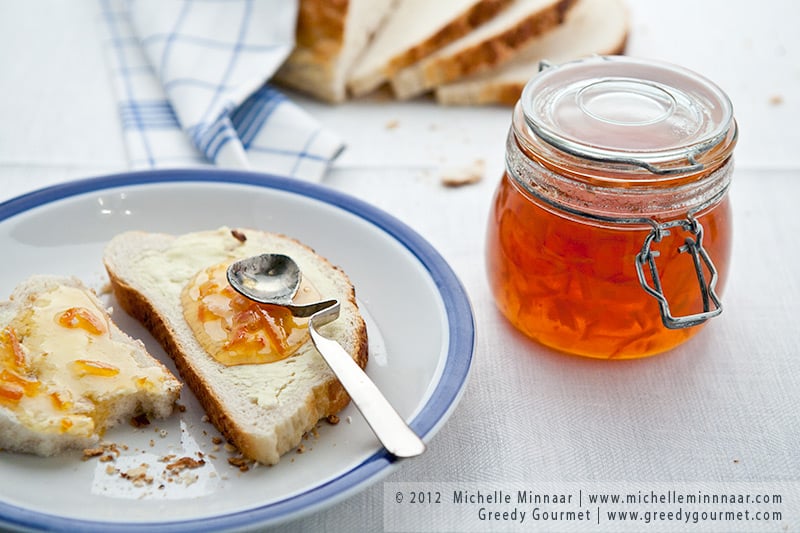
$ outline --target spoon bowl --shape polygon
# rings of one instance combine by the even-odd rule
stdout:
[[[290,305],[298,290],[301,282],[301,272],[295,261],[286,255],[268,253],[235,262],[231,265],[227,272],[229,283],[239,292],[248,298],[260,303],[282,305]]]

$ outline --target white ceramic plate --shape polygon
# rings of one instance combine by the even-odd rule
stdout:
[[[99,291],[107,281],[101,260],[103,246],[114,234],[133,229],[175,234],[224,226],[252,227],[288,234],[305,242],[348,272],[367,320],[370,347],[368,373],[412,427],[428,442],[456,405],[465,384],[473,353],[474,327],[470,304],[459,281],[439,254],[418,235],[396,219],[360,201],[324,187],[257,174],[196,170],[132,173],[68,183],[22,196],[0,205],[0,298],[6,298],[16,284],[33,273],[75,275]],[[93,531],[157,529],[175,531],[197,531],[255,527],[272,524],[320,509],[361,490],[398,466],[381,448],[353,406],[346,408],[338,425],[320,424],[317,435],[304,442],[304,453],[289,452],[278,465],[241,472],[226,461],[231,454],[214,442],[219,433],[208,422],[188,389],[180,400],[187,410],[144,428],[117,427],[104,439],[123,448],[116,462],[82,461],[80,451],[51,459],[0,452],[0,527]],[[200,468],[171,476],[160,459],[169,455],[198,457],[200,451],[207,463]],[[169,359],[145,330],[120,310],[113,315],[123,329],[144,340],[154,356]],[[153,483],[137,484],[122,478],[119,473],[144,464]]]

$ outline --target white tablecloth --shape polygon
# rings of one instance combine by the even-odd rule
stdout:
[[[442,108],[424,99],[407,103],[369,101],[330,106],[292,95],[327,126],[341,134],[349,146],[323,183],[377,205],[410,225],[437,248],[460,277],[472,301],[477,327],[474,367],[462,401],[423,457],[405,463],[384,482],[722,482],[796,482],[800,480],[800,363],[800,293],[797,198],[800,194],[800,57],[800,3],[777,0],[759,2],[630,0],[632,21],[630,54],[672,61],[701,72],[722,86],[733,100],[741,131],[733,188],[735,236],[732,272],[724,299],[726,311],[692,341],[670,353],[640,361],[604,362],[560,355],[531,343],[509,327],[493,306],[483,270],[483,234],[489,202],[502,169],[509,110]],[[120,124],[98,34],[98,6],[93,2],[38,1],[1,4],[0,18],[0,201],[49,184],[127,169]],[[281,527],[285,531],[371,531],[383,529],[383,480],[339,504]],[[438,180],[442,168],[484,160],[487,177],[476,185],[455,189],[443,188]],[[768,527],[795,530],[800,524],[773,522]]]

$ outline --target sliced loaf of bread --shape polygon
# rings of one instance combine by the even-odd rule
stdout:
[[[296,45],[290,56],[274,76],[275,81],[309,94],[322,100],[334,103],[345,100],[347,78],[357,58],[361,55],[377,29],[392,9],[396,0],[300,0],[296,32]]]
[[[224,276],[226,265],[238,259],[268,253],[279,253],[291,256],[300,268],[305,283],[314,290],[313,299],[337,298],[341,304],[340,318],[320,328],[322,334],[337,341],[363,369],[367,360],[367,336],[365,323],[357,307],[354,288],[345,273],[298,241],[281,235],[251,229],[235,230],[222,228],[177,236],[142,232],[123,233],[110,241],[105,249],[104,260],[114,292],[121,306],[149,330],[174,360],[182,377],[200,401],[212,423],[248,458],[267,464],[277,463],[281,455],[299,444],[304,433],[312,430],[320,419],[337,413],[350,402],[346,392],[312,344],[307,333],[298,341],[289,339],[288,330],[303,329],[291,318],[264,307],[254,308],[234,301]],[[237,355],[250,356],[264,337],[251,337],[260,330],[259,319],[279,326],[266,333],[271,343],[284,334],[293,345],[291,351],[258,361],[249,359],[236,363]],[[204,303],[193,309],[188,303],[202,297]],[[222,272],[223,282],[215,282],[212,271]],[[244,329],[231,330],[231,323],[244,325]],[[243,333],[243,338],[229,335],[230,331]],[[233,350],[239,345],[246,350]]]
[[[436,98],[439,103],[449,105],[516,104],[526,83],[538,72],[540,62],[546,61],[554,65],[592,55],[608,55],[622,53],[625,49],[629,28],[628,12],[622,0],[578,0],[577,4],[567,15],[565,22],[559,27],[537,38],[509,62],[491,71],[436,88]]]
[[[416,63],[398,71],[391,79],[391,86],[396,97],[402,99],[411,98],[443,84],[496,67],[508,61],[521,49],[537,37],[559,26],[576,0],[516,0],[508,7],[475,30]]]
[[[349,78],[348,85],[353,96],[365,95],[385,82],[399,70],[420,60],[442,47],[466,35],[507,7],[513,0],[440,0],[432,2],[428,0],[400,0],[398,6],[376,34],[364,53],[358,60]]]

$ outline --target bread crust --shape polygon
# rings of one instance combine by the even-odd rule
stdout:
[[[275,74],[275,81],[309,94],[329,103],[340,103],[347,98],[347,78],[356,60],[362,52],[384,18],[392,10],[395,0],[369,0],[369,4],[352,0],[301,0],[296,32],[296,45],[289,57]],[[358,14],[370,13],[365,21],[358,18]],[[357,24],[355,20],[360,20],[362,25]]]
[[[275,75],[275,79],[284,84],[311,94],[326,101],[335,102],[340,101],[345,97],[331,85],[334,75],[334,64],[344,45],[346,23],[350,0],[302,0],[299,5],[296,33],[296,46],[285,63]]]
[[[391,62],[389,75],[404,67],[412,64],[425,57],[445,44],[464,36],[499,13],[502,9],[508,6],[513,0],[484,0],[475,4],[460,16],[446,25],[426,40],[397,57]]]
[[[442,90],[436,90],[436,96],[437,102],[444,105],[480,105],[495,104],[511,106],[516,105],[528,80],[510,80],[506,81],[488,80],[483,82],[476,82],[469,87],[467,83],[461,91],[451,90],[445,86]],[[625,53],[627,41],[627,33],[618,45],[604,52],[598,52],[604,55],[613,55]]]
[[[446,24],[429,37],[392,58],[389,62],[381,71],[365,77],[351,80],[349,88],[354,96],[359,96],[368,93],[387,80],[400,70],[421,60],[442,47],[466,35],[473,30],[496,15],[514,0],[480,0]]]
[[[313,388],[306,398],[304,407],[297,412],[304,418],[301,422],[303,431],[295,435],[279,437],[278,454],[265,450],[258,438],[239,423],[224,399],[217,395],[199,369],[191,361],[192,357],[170,324],[170,320],[143,294],[119,275],[114,264],[106,257],[105,264],[114,294],[120,306],[148,330],[173,360],[178,371],[185,382],[194,393],[212,423],[245,457],[267,464],[276,464],[283,453],[299,444],[303,433],[311,430],[320,419],[337,413],[346,407],[350,400],[340,382],[334,377]],[[362,317],[358,315],[359,322],[355,332],[353,358],[361,368],[365,368],[368,358],[368,346],[366,325]],[[317,254],[309,247],[292,238],[277,234],[271,234],[291,241],[312,253],[330,269],[338,272],[347,279],[346,273]],[[347,301],[356,306],[355,291],[351,283]],[[248,235],[257,230],[244,229],[235,231]]]
[[[398,99],[408,99],[437,86],[456,80],[465,76],[477,74],[498,66],[513,58],[516,52],[531,40],[563,23],[567,13],[578,0],[559,0],[521,20],[489,39],[463,49],[450,56],[438,58],[432,57],[398,72],[391,80],[392,90]]]
[[[560,63],[592,55],[613,55],[625,53],[629,31],[629,16],[624,4],[617,0],[579,0],[575,8],[571,10],[563,27],[555,30],[552,34],[543,36],[540,42],[532,42],[530,48],[523,51],[508,64],[480,75],[436,88],[436,98],[438,103],[446,105],[484,105],[489,104],[514,105],[518,101],[527,82],[538,70],[539,62],[549,60]],[[589,43],[570,48],[571,44],[567,44],[574,34],[590,39]],[[595,34],[599,27],[603,34]]]
[[[298,47],[316,51],[320,56],[331,57],[336,54],[341,47],[345,30],[345,23],[349,5],[349,0],[304,0],[299,3],[299,7],[296,32],[296,43]]]

